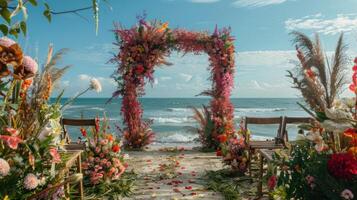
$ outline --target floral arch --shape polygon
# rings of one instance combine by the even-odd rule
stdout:
[[[150,124],[142,119],[143,110],[138,98],[144,95],[144,86],[147,81],[152,83],[154,79],[155,66],[166,64],[165,57],[169,56],[172,51],[197,54],[202,53],[207,53],[209,57],[212,84],[211,90],[203,92],[213,97],[210,103],[214,125],[213,136],[215,138],[222,134],[228,135],[234,133],[234,108],[230,100],[230,96],[233,85],[234,67],[234,51],[233,38],[230,34],[230,29],[225,28],[221,30],[216,29],[212,35],[205,32],[192,32],[181,29],[176,29],[172,30],[168,28],[168,24],[156,21],[150,22],[140,19],[136,25],[129,29],[117,26],[114,31],[119,48],[119,52],[111,61],[118,64],[118,68],[113,76],[118,85],[118,90],[114,92],[113,97],[122,96],[122,104],[121,111],[125,128],[122,130],[125,138],[125,146],[128,148],[141,149],[150,143],[153,137],[153,133],[150,128]]]

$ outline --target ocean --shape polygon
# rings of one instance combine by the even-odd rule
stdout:
[[[191,146],[199,146],[199,143],[195,142],[198,136],[194,129],[198,125],[192,118],[193,113],[191,107],[196,107],[201,108],[203,104],[205,105],[209,104],[210,99],[206,98],[142,98],[141,101],[144,111],[143,119],[153,119],[152,129],[155,133],[155,137],[154,146]],[[236,127],[238,127],[241,118],[245,116],[269,117],[284,116],[307,116],[307,113],[300,108],[296,102],[302,102],[302,99],[284,98],[236,98],[231,100],[235,108],[235,117]],[[97,116],[102,117],[105,115],[110,121],[112,131],[116,132],[115,127],[118,126],[122,127],[122,122],[120,113],[121,99],[115,99],[110,103],[106,104],[107,99],[103,98],[80,98],[65,110],[64,117],[71,118],[80,118],[82,114],[86,118],[92,118]],[[266,139],[276,137],[277,126],[268,126],[249,126],[253,139]],[[79,128],[68,127],[72,140],[77,139],[80,134]],[[289,138],[294,139],[296,135],[297,131],[296,125],[292,125],[288,127]]]

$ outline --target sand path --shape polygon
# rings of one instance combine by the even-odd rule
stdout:
[[[222,163],[219,157],[216,157],[214,153],[205,153],[194,150],[183,150],[167,151],[155,149],[139,152],[129,152],[130,158],[128,162],[129,164],[129,170],[133,169],[138,174],[138,178],[134,193],[131,197],[126,199],[164,200],[168,199],[172,200],[177,199],[193,199],[218,200],[223,199],[221,194],[205,190],[204,187],[205,182],[203,178],[206,170],[217,170],[223,167]]]

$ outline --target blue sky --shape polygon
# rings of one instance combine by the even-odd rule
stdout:
[[[349,56],[354,57],[357,53],[357,0],[109,0],[112,10],[104,3],[100,3],[100,21],[99,34],[95,35],[94,23],[90,11],[80,13],[89,19],[89,22],[73,14],[54,16],[52,23],[48,23],[45,18],[41,16],[42,11],[38,8],[29,8],[28,33],[27,38],[21,37],[20,41],[23,45],[26,53],[43,60],[49,43],[53,43],[55,49],[66,48],[71,49],[63,60],[63,64],[69,64],[73,66],[63,78],[61,86],[66,88],[66,95],[71,96],[87,86],[89,77],[98,77],[105,88],[102,94],[88,93],[88,97],[109,97],[116,87],[109,77],[117,66],[106,64],[111,57],[111,52],[117,53],[117,49],[112,44],[114,37],[112,30],[114,21],[129,27],[135,24],[137,15],[145,11],[148,15],[148,19],[158,19],[169,22],[170,28],[184,28],[195,31],[213,31],[216,24],[220,27],[230,26],[236,39],[236,66],[235,87],[232,93],[232,97],[295,97],[299,94],[291,87],[290,82],[285,76],[287,70],[294,67],[291,61],[296,60],[291,38],[288,33],[292,30],[298,30],[310,35],[317,31],[321,36],[326,51],[333,51],[338,35],[343,30],[346,34],[346,41],[349,45]],[[173,66],[160,68],[155,73],[156,81],[152,87],[148,85],[146,97],[191,97],[210,87],[207,59],[207,55],[188,55],[184,56],[174,53],[167,59],[175,64]],[[49,0],[48,2],[54,11],[61,11],[90,5],[90,0]]]

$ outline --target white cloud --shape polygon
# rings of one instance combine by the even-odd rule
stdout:
[[[323,15],[319,13],[318,14],[309,16],[306,16],[302,18],[297,19],[293,19],[291,18],[285,21],[285,26],[287,30],[309,30],[313,31],[327,35],[334,35],[343,32],[349,32],[356,31],[357,29],[357,15],[355,14],[340,14],[335,18],[329,19],[325,19]]]
[[[219,0],[189,0],[190,2],[195,3],[213,3],[221,1]]]
[[[181,73],[179,74],[182,79],[186,82],[188,82],[192,80],[193,76],[189,74]]]
[[[91,78],[92,77],[86,74],[81,74],[79,75],[78,76],[79,80],[86,81],[86,80],[90,80]]]
[[[237,7],[254,7],[252,8],[258,7],[262,7],[272,5],[281,4],[286,2],[289,0],[235,0],[237,1],[233,2],[233,5]]]
[[[260,66],[264,67],[287,68],[293,67],[294,65],[291,61],[296,59],[296,52],[294,51],[288,51],[276,50],[274,51],[252,51],[238,52],[237,55],[236,64],[238,68],[244,68],[244,70],[246,70],[251,71],[256,69]]]

